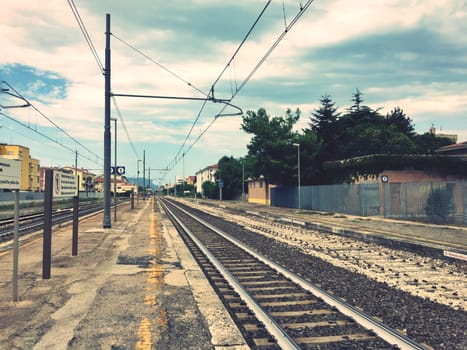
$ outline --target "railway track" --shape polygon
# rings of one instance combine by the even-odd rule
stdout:
[[[19,217],[18,227],[19,235],[23,236],[29,233],[41,230],[44,226],[44,212],[25,215]],[[14,219],[12,218],[0,220],[0,242],[4,242],[12,240],[14,232]],[[73,214],[73,208],[62,208],[54,211],[52,215],[52,224],[55,225],[70,221],[72,220]],[[79,216],[82,217],[102,210],[102,204],[95,205],[90,205],[80,206],[79,211]]]
[[[308,228],[304,225],[279,222],[252,214],[210,209],[210,212],[215,215],[219,215],[229,221],[247,228],[251,231],[274,239],[295,247],[307,254],[315,256],[330,263],[364,275],[371,279],[387,284],[392,287],[405,291],[413,295],[422,297],[457,309],[466,310],[467,300],[467,290],[465,283],[467,268],[464,263],[447,262],[434,257],[426,256],[403,250],[388,247],[350,237],[320,232]]]
[[[327,292],[298,275],[282,267],[265,256],[247,247],[221,230],[189,213],[184,209],[163,199],[162,204],[178,229],[216,291],[220,294],[224,304],[241,330],[250,346],[259,349],[421,349],[426,348],[411,339],[376,320],[332,294]]]

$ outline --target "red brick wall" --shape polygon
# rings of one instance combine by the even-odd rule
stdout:
[[[437,174],[431,175],[427,172],[415,170],[389,170],[387,171],[383,171],[379,176],[378,181],[381,182],[381,176],[384,175],[388,176],[389,180],[388,183],[398,183],[421,182],[434,182],[455,181],[460,179],[453,176],[443,177]]]

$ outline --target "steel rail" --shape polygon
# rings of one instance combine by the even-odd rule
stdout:
[[[301,348],[284,330],[276,321],[272,319],[269,315],[251,296],[241,285],[238,281],[222,264],[204,245],[191,231],[167,206],[163,201],[162,204],[165,211],[181,226],[184,231],[228,282],[246,304],[254,313],[257,318],[262,322],[269,333],[274,336],[278,344],[281,348],[286,350],[291,349],[296,350]],[[171,204],[186,213],[187,212],[172,203]],[[210,226],[209,229],[213,229]]]
[[[325,291],[269,259],[260,253],[253,250],[228,234],[185,210],[172,202],[170,203],[195,220],[212,230],[238,247],[246,251],[261,261],[299,285],[324,301],[328,304],[334,307],[342,313],[352,318],[358,323],[364,327],[373,331],[379,336],[390,344],[396,345],[402,350],[426,350],[427,348],[379,321],[368,315],[351,305],[343,301],[339,298]]]
[[[41,213],[27,214],[20,217],[19,220],[19,228],[20,236],[39,230],[43,228],[43,212]],[[0,242],[6,242],[11,240],[13,236],[13,231],[14,219],[9,218],[0,220]],[[67,207],[53,211],[52,220],[53,225],[58,225],[71,220],[73,213],[72,208]],[[79,208],[79,218],[83,218],[89,215],[93,215],[103,210],[101,205],[88,205]],[[127,201],[123,200],[116,205],[124,204]]]

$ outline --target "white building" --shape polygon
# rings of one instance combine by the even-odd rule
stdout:
[[[177,176],[175,177],[176,185],[183,185],[185,181],[183,177],[181,176]]]
[[[213,164],[215,165],[208,166],[196,172],[196,192],[198,193],[202,193],[202,184],[207,181],[215,182],[215,173],[217,172],[218,168],[218,164]]]

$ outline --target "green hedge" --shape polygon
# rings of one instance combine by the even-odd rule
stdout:
[[[371,155],[369,156],[359,157],[336,161],[326,162],[323,165],[324,172],[334,183],[351,182],[360,176],[366,177],[379,175],[383,170],[404,170],[408,169],[419,170],[444,176],[452,175],[461,178],[467,178],[467,161],[455,157],[423,155]]]

